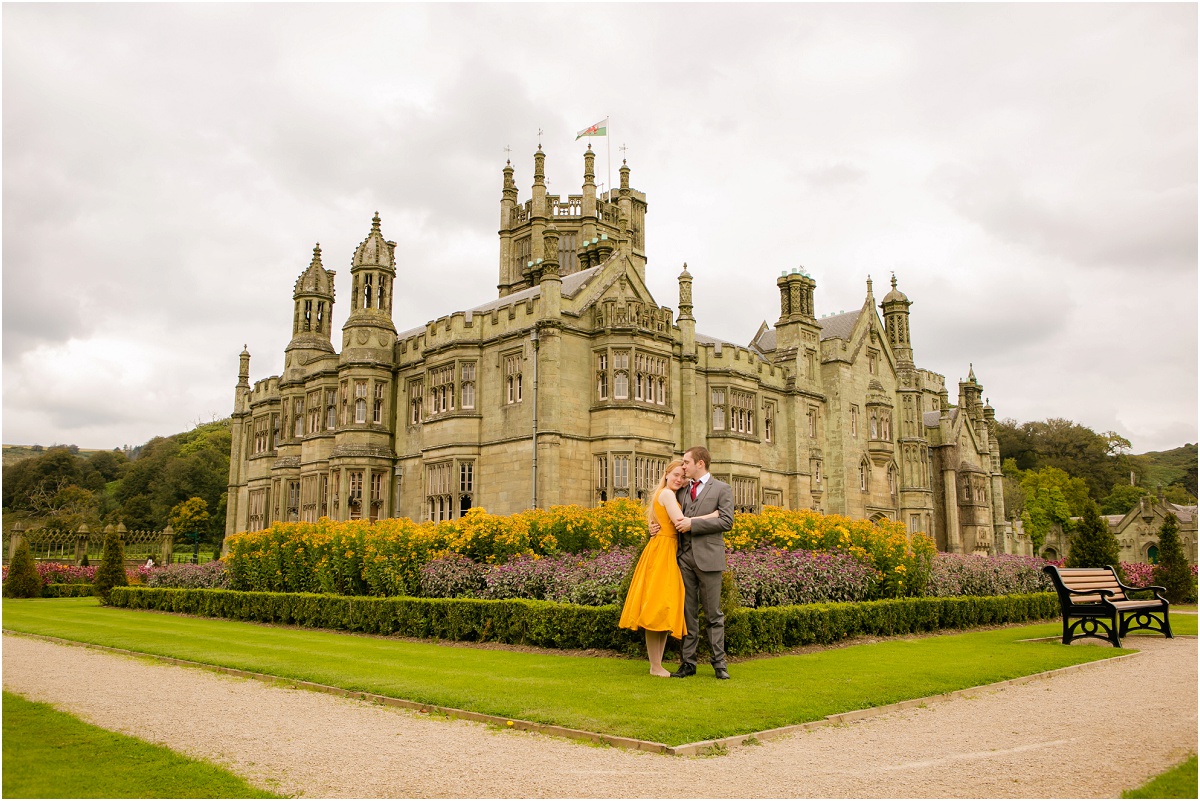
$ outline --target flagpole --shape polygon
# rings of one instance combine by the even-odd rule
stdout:
[[[612,189],[613,187],[611,177],[611,118],[606,116],[606,127],[608,179],[609,192],[608,197],[608,202],[612,203]]]

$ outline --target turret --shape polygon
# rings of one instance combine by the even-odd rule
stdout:
[[[335,353],[331,341],[331,318],[335,295],[334,282],[335,272],[324,269],[321,260],[321,251],[319,243],[314,247],[311,263],[296,281],[293,294],[294,306],[292,338],[284,352],[295,356],[288,361],[296,365],[319,353]],[[298,351],[312,351],[300,358]]]
[[[507,161],[503,171],[503,179],[499,233],[501,238],[500,249],[499,280],[498,288],[501,297],[509,293],[509,287],[520,279],[520,270],[514,250],[513,229],[518,223],[518,193],[514,178],[514,172],[511,161]]]
[[[880,305],[884,316],[885,328],[889,343],[898,363],[910,366],[914,363],[909,328],[909,310],[911,303],[905,294],[897,290],[897,279],[893,273],[891,280],[891,290]]]
[[[351,264],[352,285],[351,312],[343,328],[344,335],[342,361],[353,360],[352,349],[364,348],[386,350],[390,353],[396,330],[391,316],[395,275],[394,256],[395,243],[385,240],[381,232],[381,221],[377,212],[373,217],[371,230],[355,251]]]

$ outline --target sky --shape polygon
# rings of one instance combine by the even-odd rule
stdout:
[[[511,157],[522,203],[530,196],[534,150],[542,144],[551,194],[579,193],[585,144],[597,150],[597,182],[627,158],[633,187],[647,194],[647,283],[658,304],[678,308],[677,274],[689,265],[699,332],[743,345],[780,314],[776,277],[796,267],[815,277],[818,315],[861,307],[869,275],[881,300],[893,272],[909,300],[917,366],[943,374],[952,388],[972,367],[998,417],[1022,422],[1060,417],[1127,437],[1135,454],[1197,442],[1197,6],[1193,4],[814,4],[396,5],[8,4],[3,9],[3,443],[113,448],[181,431],[231,413],[240,351],[249,346],[252,381],[279,373],[291,331],[292,287],[320,242],[325,267],[337,271],[336,328],[348,316],[349,262],[377,210],[387,238],[397,243],[396,327],[401,331],[495,298],[502,168]],[[575,141],[575,132],[608,117],[611,137]]]

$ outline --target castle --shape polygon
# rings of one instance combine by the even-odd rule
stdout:
[[[795,268],[778,277],[780,315],[773,328],[764,323],[746,345],[726,342],[698,333],[687,265],[678,276],[678,313],[658,304],[646,288],[646,194],[630,188],[630,167],[621,165],[619,191],[598,193],[591,148],[584,155],[581,195],[549,195],[540,145],[534,159],[532,197],[520,203],[511,163],[504,167],[500,209],[498,298],[398,333],[391,315],[397,275],[393,242],[384,238],[378,213],[350,262],[350,308],[339,353],[331,342],[334,272],[324,268],[319,247],[295,284],[293,327],[282,374],[249,384],[249,352],[242,351],[235,401],[226,533],[260,529],[277,520],[452,519],[477,505],[499,515],[552,504],[594,505],[614,497],[643,498],[669,461],[691,445],[704,444],[713,454],[712,472],[732,485],[740,512],[773,505],[874,519],[891,518],[932,536],[940,550],[959,553],[1023,552],[1005,520],[995,417],[972,370],[951,404],[943,376],[916,366],[910,339],[910,302],[893,281],[878,305],[869,277],[861,309],[818,318],[815,280]]]

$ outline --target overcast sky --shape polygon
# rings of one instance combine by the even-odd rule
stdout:
[[[3,5],[3,443],[133,446],[230,413],[242,344],[252,352],[251,380],[279,373],[291,323],[293,285],[320,241],[326,267],[337,271],[336,327],[348,316],[349,260],[377,210],[397,251],[396,326],[402,330],[496,297],[501,169],[510,146],[522,202],[528,198],[539,128],[552,193],[579,193],[584,146],[574,132],[609,116],[615,174],[624,143],[634,186],[648,195],[648,283],[659,305],[678,307],[676,276],[685,261],[693,276],[698,330],[742,345],[780,314],[775,277],[800,266],[816,278],[818,314],[861,307],[869,274],[881,299],[892,271],[913,303],[911,326],[917,365],[944,374],[952,388],[973,367],[999,417],[1023,421],[1062,417],[1129,437],[1136,453],[1197,442],[1197,6],[1185,5],[293,5]],[[599,181],[607,180],[605,139],[593,139]]]

